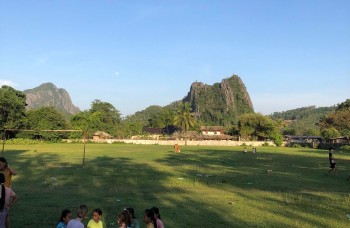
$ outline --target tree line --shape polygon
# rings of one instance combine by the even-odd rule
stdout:
[[[112,135],[117,138],[128,138],[134,135],[140,135],[144,134],[142,131],[143,127],[165,128],[171,126],[175,126],[181,129],[182,133],[190,130],[195,131],[199,131],[201,126],[211,125],[196,115],[189,102],[176,102],[165,107],[155,106],[151,106],[144,110],[128,116],[122,119],[120,112],[110,103],[99,100],[92,101],[90,109],[78,113],[67,118],[60,112],[53,107],[44,107],[33,110],[25,110],[26,95],[22,92],[15,89],[9,86],[2,86],[0,89],[0,128],[3,132],[6,129],[25,129],[33,131],[13,131],[9,133],[7,137],[25,138],[58,141],[64,138],[81,138],[82,134],[78,132],[44,132],[41,130],[63,130],[72,129],[85,131],[87,137],[91,138],[94,132],[99,131],[104,131]],[[237,120],[234,124],[226,128],[226,133],[230,135],[235,135],[247,140],[272,140],[279,146],[282,142],[282,135],[288,133],[295,133],[285,121],[277,114],[270,116],[263,115],[259,113],[247,112],[235,117]],[[314,124],[314,131],[304,131],[313,135],[321,135],[327,138],[334,138],[340,136],[350,136],[350,98],[344,102],[340,104],[326,115],[320,117],[317,123]]]

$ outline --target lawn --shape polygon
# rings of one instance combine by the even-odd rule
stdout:
[[[54,227],[63,209],[67,208],[73,211],[74,217],[79,204],[86,203],[89,208],[89,220],[93,208],[101,208],[106,227],[117,227],[116,217],[123,208],[131,206],[135,208],[136,216],[143,228],[143,213],[145,209],[154,206],[158,207],[166,227],[315,227],[350,227],[350,221],[346,216],[350,211],[350,184],[346,179],[350,173],[350,153],[335,151],[339,173],[325,176],[329,166],[328,151],[302,148],[258,147],[256,155],[251,154],[251,147],[246,155],[242,153],[243,147],[182,147],[180,154],[174,154],[172,146],[112,144],[87,144],[85,166],[82,166],[83,144],[38,144],[36,145],[5,145],[5,156],[18,175],[14,177],[12,182],[14,191],[19,195],[19,201],[11,211],[11,224],[13,228],[32,227]],[[273,170],[268,175],[267,170]]]

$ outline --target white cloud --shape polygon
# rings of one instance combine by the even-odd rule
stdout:
[[[0,86],[6,85],[9,86],[14,87],[16,84],[11,81],[7,80],[1,80],[0,78]]]

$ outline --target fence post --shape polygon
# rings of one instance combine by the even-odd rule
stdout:
[[[6,136],[6,130],[5,128],[3,132],[3,136],[2,151],[2,157],[4,157],[4,151]]]

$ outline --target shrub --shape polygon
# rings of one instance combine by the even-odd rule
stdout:
[[[14,138],[12,139],[6,140],[6,144],[11,145],[31,145],[43,143],[45,142],[40,140],[36,140],[21,138]]]
[[[269,146],[269,143],[268,142],[265,142],[261,145],[265,147]]]
[[[345,145],[347,146],[343,146],[339,149],[350,152],[350,145]]]
[[[296,143],[291,146],[294,148],[301,148],[302,146],[298,143]]]

